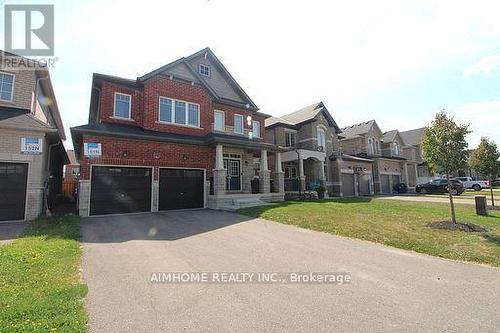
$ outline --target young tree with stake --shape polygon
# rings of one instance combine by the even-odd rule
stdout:
[[[474,170],[480,174],[488,177],[490,182],[490,190],[492,206],[495,206],[493,191],[493,182],[496,176],[500,174],[500,162],[499,164],[500,153],[495,142],[491,141],[487,137],[482,137],[480,143],[478,147],[474,152],[470,161],[470,165]]]
[[[434,120],[425,128],[423,142],[423,152],[424,158],[432,169],[435,171],[446,174],[448,191],[451,211],[451,223],[456,224],[455,208],[453,203],[452,188],[450,180],[450,175],[465,166],[467,161],[467,157],[465,149],[467,148],[466,135],[470,133],[468,125],[460,125],[456,124],[452,117],[447,115],[445,111],[437,113]]]

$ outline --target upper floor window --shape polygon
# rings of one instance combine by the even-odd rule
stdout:
[[[12,101],[13,89],[14,79],[14,75],[5,73],[0,73],[0,100],[7,101]]]
[[[130,119],[131,117],[131,95],[129,95],[121,93],[115,93],[114,114],[115,117]]]
[[[224,111],[215,110],[214,113],[214,130],[221,131],[225,131],[225,115]]]
[[[201,75],[209,77],[210,75],[210,67],[207,65],[203,64],[199,64],[199,72]]]
[[[254,120],[252,123],[252,128],[253,136],[256,137],[260,138],[261,137],[260,130],[260,122]]]
[[[159,102],[159,121],[164,122],[190,126],[196,127],[200,127],[200,112],[199,105],[194,103],[190,103],[185,101],[170,99],[171,98],[160,97]]]
[[[368,141],[368,153],[370,154],[374,154],[374,140],[371,138],[369,138]]]
[[[394,142],[393,145],[393,153],[396,155],[400,155],[400,151],[399,146],[397,142]]]
[[[236,114],[234,116],[234,132],[240,134],[244,134],[244,119],[242,115]]]
[[[319,148],[323,151],[325,151],[326,147],[326,135],[324,129],[320,128],[317,128],[317,142],[318,148]]]
[[[288,147],[295,147],[296,143],[296,133],[287,131],[285,133],[285,146]]]

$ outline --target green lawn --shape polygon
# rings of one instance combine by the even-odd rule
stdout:
[[[24,236],[8,245],[0,246],[0,332],[85,332],[87,328],[87,316],[83,303],[87,290],[85,285],[81,283],[79,273],[81,255],[79,218],[75,216],[56,216],[36,220],[25,232]]]
[[[446,258],[483,263],[500,267],[500,212],[491,212],[491,216],[485,217],[476,216],[474,206],[462,205],[456,205],[458,221],[463,222],[470,222],[484,226],[489,230],[485,233],[470,233],[431,229],[425,225],[429,222],[449,219],[449,206],[445,204],[404,202],[364,198],[343,198],[334,200],[301,202],[295,201],[286,202],[278,205],[247,208],[238,211],[242,214],[267,219],[304,228],[350,237],[372,241],[404,249],[412,250]]]

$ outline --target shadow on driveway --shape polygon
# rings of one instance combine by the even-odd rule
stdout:
[[[2,245],[10,242],[16,239],[20,236],[21,236],[26,227],[29,225],[29,222],[0,222],[0,245]]]
[[[89,243],[117,243],[132,240],[167,240],[171,241],[180,239],[226,227],[253,219],[253,218],[227,212],[216,211],[205,209],[200,210],[164,212],[96,217],[85,218],[82,222],[82,241]]]

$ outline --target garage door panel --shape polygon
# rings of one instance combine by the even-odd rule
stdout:
[[[28,168],[28,164],[24,163],[12,163],[0,162],[0,221],[13,220],[20,220],[24,219],[26,196],[27,182]]]
[[[151,188],[152,174],[150,168],[112,167],[103,167],[99,166],[92,169],[91,202],[91,215],[126,213],[139,212],[146,212],[151,210]]]
[[[369,176],[370,175],[360,175],[358,179],[359,183],[359,189],[360,195],[370,195]]]
[[[204,205],[204,174],[203,170],[187,169],[160,169],[159,190],[159,210],[187,209],[192,208],[202,208]]]
[[[355,195],[354,184],[354,176],[353,174],[343,173],[342,176],[342,188],[343,196],[353,196]]]
[[[390,194],[392,192],[390,188],[390,175],[382,175],[380,176],[381,182],[381,187],[382,193],[386,194]]]

